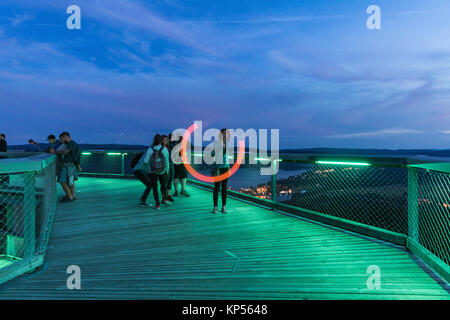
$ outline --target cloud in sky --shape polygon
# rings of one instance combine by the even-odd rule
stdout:
[[[342,1],[330,7],[330,1],[320,0],[309,2],[278,1],[270,3],[243,0],[238,3],[221,2],[211,6],[209,2],[114,0],[77,0],[82,12],[82,30],[70,31],[65,28],[66,3],[55,1],[46,3],[18,0],[5,0],[0,3],[0,91],[3,122],[0,130],[20,139],[24,136],[46,137],[49,132],[69,130],[83,141],[98,142],[147,143],[155,132],[188,126],[193,120],[202,120],[210,126],[252,128],[280,128],[281,147],[446,147],[447,141],[436,139],[432,132],[447,133],[450,116],[450,44],[445,42],[447,19],[444,8],[450,9],[445,0],[439,0],[412,4],[408,1],[380,1],[383,21],[391,21],[379,31],[369,31],[365,26],[366,8],[351,1]],[[419,20],[404,12],[425,12],[442,7],[441,13],[420,15]]]
[[[418,134],[422,133],[423,132],[419,130],[403,129],[382,129],[384,130],[379,130],[367,132],[362,132],[346,134],[332,135],[328,137],[333,138],[344,139],[361,138],[367,138],[385,136],[403,135]]]

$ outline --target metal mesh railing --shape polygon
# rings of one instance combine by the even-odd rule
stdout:
[[[0,284],[3,280],[1,272],[3,267],[14,267],[14,264],[44,254],[47,246],[56,205],[56,188],[55,165],[54,157],[49,156],[45,162],[44,169],[38,170],[19,170],[16,172],[0,173]]]
[[[278,202],[324,214],[396,232],[407,233],[407,206],[406,169],[400,168],[390,168],[362,166],[323,165],[282,162],[279,167],[282,177],[278,176],[276,188],[277,192],[276,198]],[[271,181],[255,187],[239,190],[247,193],[272,200],[271,187]],[[256,177],[249,180],[256,180]]]
[[[411,168],[412,174],[417,176],[417,185],[413,187],[417,190],[417,221],[411,226],[413,235],[416,240],[429,251],[450,266],[450,176],[449,174]]]
[[[284,161],[280,163],[275,186],[273,186],[271,177],[267,176],[263,183],[259,168],[263,165],[245,166],[229,180],[236,180],[231,189],[257,197],[315,212],[410,236],[431,253],[448,265],[450,264],[450,174],[405,167],[342,165],[288,162]],[[272,195],[272,190],[276,190],[276,194]]]

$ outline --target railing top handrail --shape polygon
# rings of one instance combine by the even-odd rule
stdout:
[[[56,157],[54,154],[44,153],[36,153],[14,152],[0,152],[0,174],[7,174],[20,173],[34,171],[40,171],[46,168],[55,161]]]
[[[430,158],[431,159],[423,159],[416,157],[409,157],[392,155],[392,156],[381,155],[343,154],[303,154],[281,153],[279,155],[279,159],[283,161],[288,162],[311,164],[317,163],[318,161],[334,163],[332,162],[355,163],[366,163],[372,166],[404,168],[408,166],[412,166],[430,164],[444,163],[443,160]],[[123,154],[144,152],[146,150],[83,150],[83,154],[89,153],[92,154],[104,154],[119,155]],[[260,158],[254,153],[246,152],[246,156],[252,155],[256,158],[263,159],[270,159],[270,156],[263,156]],[[439,171],[439,169],[435,169],[434,171]],[[447,169],[441,172],[447,172]],[[195,152],[191,152],[193,155]],[[434,166],[436,168],[440,168],[435,166]]]

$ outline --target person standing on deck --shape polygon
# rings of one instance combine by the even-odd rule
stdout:
[[[61,185],[63,189],[67,196],[60,201],[64,202],[72,201],[76,200],[75,193],[75,181],[78,181],[77,174],[77,170],[81,170],[80,165],[81,149],[75,141],[71,140],[70,134],[68,132],[64,132],[60,134],[60,140],[63,145],[54,152],[60,156],[60,162],[61,166],[58,175],[58,181]]]
[[[6,135],[4,134],[0,134],[0,152],[7,152],[7,146]],[[4,183],[9,183],[9,175],[0,175],[0,185],[2,185]],[[0,159],[7,158],[7,156],[0,156]]]
[[[7,146],[6,135],[4,134],[0,134],[0,152],[7,152]]]
[[[167,181],[169,165],[169,154],[167,149],[162,146],[161,135],[155,135],[153,143],[149,151],[148,155],[150,163],[150,172],[152,184],[154,198],[156,203],[155,209],[160,209],[160,203],[158,191],[158,180],[160,184],[162,191],[162,203],[166,205],[174,201],[166,197],[167,191]]]
[[[39,148],[37,143],[32,139],[29,139],[28,142],[28,144],[25,149],[26,152],[39,152]]]
[[[218,138],[216,141],[217,144],[215,150],[222,150],[221,154],[215,154],[215,164],[212,171],[212,176],[217,176],[225,173],[230,170],[227,151],[227,142],[229,141],[230,135],[228,129],[225,128],[220,131]],[[218,209],[218,204],[219,190],[221,187],[222,201],[222,213],[226,213],[227,190],[228,178],[221,181],[214,183],[213,198],[213,214],[217,213]]]
[[[180,163],[174,163],[174,187],[175,191],[173,195],[174,196],[178,196],[178,183],[180,180],[181,186],[180,196],[181,195],[187,197],[191,196],[185,191],[185,188],[187,180],[187,170],[183,163],[182,162]],[[184,137],[180,135],[178,143],[182,143],[183,138]],[[181,149],[179,155],[181,159],[182,153]]]
[[[169,166],[167,172],[167,183],[166,192],[165,196],[167,200],[172,202],[174,201],[170,193],[172,186],[174,175],[174,166],[171,155],[172,149],[171,143],[170,140],[171,134],[167,135],[163,135],[161,138],[162,144],[164,148],[168,150],[169,156]],[[161,189],[161,194],[163,191],[161,187]]]
[[[151,146],[142,155],[137,163],[134,168],[134,174],[146,187],[139,201],[140,201],[141,206],[150,206],[153,204],[147,203],[147,199],[152,189],[152,183],[150,173],[150,154]]]
[[[46,152],[49,153],[55,153],[55,152],[61,145],[61,143],[55,139],[57,138],[52,134],[50,134],[47,138],[47,140],[49,143],[47,147],[47,148]]]

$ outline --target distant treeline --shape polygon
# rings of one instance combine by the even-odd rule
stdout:
[[[409,156],[422,155],[438,157],[450,157],[450,149],[445,149],[441,150],[435,149],[398,149],[394,150],[390,149],[360,149],[338,148],[309,148],[305,149],[281,149],[280,154],[327,154],[366,155],[388,155]],[[139,145],[111,144],[79,144],[83,150],[145,150],[149,146]],[[10,150],[24,150],[27,145],[14,145],[7,148]],[[48,145],[40,143],[39,146],[41,151],[45,151]]]

